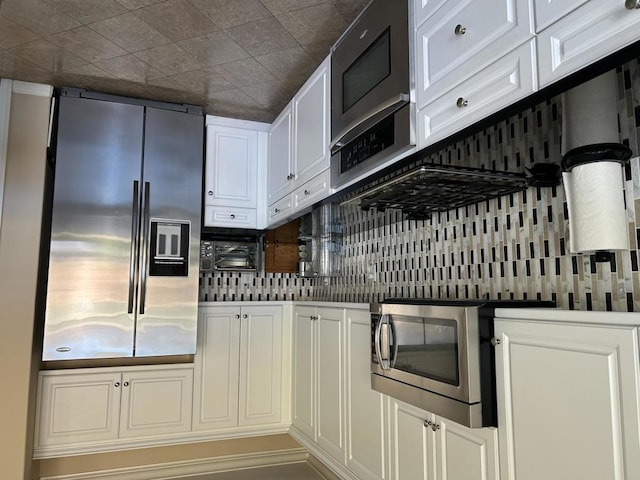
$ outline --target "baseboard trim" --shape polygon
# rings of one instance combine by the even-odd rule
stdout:
[[[305,448],[294,448],[282,450],[234,455],[148,465],[80,473],[41,477],[40,480],[176,480],[183,477],[208,474],[219,472],[248,469],[252,468],[306,462],[309,454]]]
[[[340,480],[360,480],[342,464],[329,455],[316,444],[308,438],[293,425],[288,433],[310,453],[308,462],[323,475],[329,479],[336,478]]]

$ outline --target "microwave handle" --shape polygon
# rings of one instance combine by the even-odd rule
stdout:
[[[382,119],[393,113],[411,101],[409,94],[404,93],[400,93],[383,102],[353,121],[332,139],[330,146],[331,154],[335,154],[348,143],[359,135],[363,133]]]
[[[385,323],[385,318],[388,318],[388,315],[382,315],[376,327],[374,340],[376,356],[379,364],[382,370],[389,370],[388,359],[388,343],[385,349],[386,351],[386,358],[385,358],[385,353],[383,350],[382,341],[385,336],[388,340],[388,330],[385,329],[386,333],[383,335],[382,331],[384,326],[388,327],[388,319]]]

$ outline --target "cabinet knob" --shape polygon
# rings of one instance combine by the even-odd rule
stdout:
[[[423,423],[425,428],[429,428],[430,427],[434,432],[440,429],[440,425],[435,422],[433,422],[429,420],[424,420],[424,422]]]
[[[243,316],[244,319],[247,319],[248,317],[247,313],[246,315],[245,313]]]
[[[120,382],[115,382],[114,385],[114,387],[118,388],[119,386],[120,388]]]
[[[464,35],[466,32],[466,28],[463,26],[459,24],[454,28],[454,33],[457,35]]]
[[[495,347],[496,346],[501,344],[501,339],[496,337],[492,337],[490,341],[491,345]]]
[[[230,219],[235,219],[235,214],[230,214]]]
[[[640,8],[640,0],[626,0],[625,3],[625,7],[630,10]]]
[[[304,190],[304,195],[306,196],[310,195],[311,192],[308,190]]]
[[[236,314],[235,317],[237,319],[241,318],[240,317],[240,314]]]
[[[274,212],[277,213],[281,212],[280,211],[280,209],[279,208],[275,208]]]
[[[462,108],[468,106],[468,100],[465,99],[461,97],[459,97],[456,102],[456,106],[459,108]]]
[[[209,196],[212,196],[213,195],[213,191],[210,190],[207,192]]]
[[[129,386],[129,382],[127,381],[126,380],[123,384],[124,387],[128,387]]]

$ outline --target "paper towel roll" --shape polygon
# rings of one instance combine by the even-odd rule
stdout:
[[[629,250],[628,226],[624,203],[622,168],[619,162],[599,161],[576,166],[571,171],[562,173],[567,202],[569,218],[569,244],[571,253],[618,250]]]
[[[617,97],[617,80],[615,70],[612,70],[562,94],[562,140],[561,151],[563,155],[574,148],[586,145],[602,143],[619,143]]]

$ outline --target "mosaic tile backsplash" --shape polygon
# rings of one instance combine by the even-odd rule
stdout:
[[[535,188],[432,216],[429,220],[406,220],[400,211],[366,212],[353,205],[341,206],[344,229],[341,275],[327,279],[300,279],[293,275],[280,274],[254,275],[244,273],[201,274],[200,301],[251,300],[312,300],[369,302],[391,297],[454,299],[470,298],[554,300],[560,308],[582,310],[640,311],[640,273],[638,265],[640,238],[640,162],[637,157],[640,138],[640,58],[618,67],[619,126],[622,142],[631,148],[634,156],[625,169],[625,195],[629,227],[630,251],[616,251],[612,262],[596,263],[593,255],[572,255],[569,251],[567,209],[562,185],[551,188]],[[425,163],[472,166],[485,169],[523,172],[535,163],[559,163],[561,159],[561,105],[559,96],[520,113],[429,156]]]

